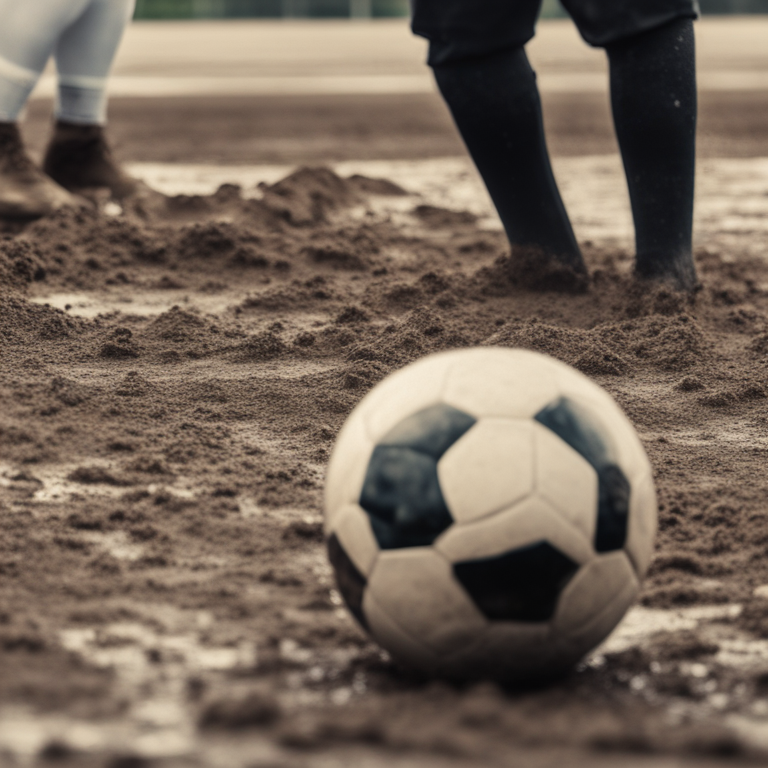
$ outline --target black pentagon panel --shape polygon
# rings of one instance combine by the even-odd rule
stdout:
[[[349,610],[361,625],[366,629],[368,628],[367,622],[362,607],[364,592],[367,582],[366,578],[361,574],[347,554],[336,535],[332,534],[328,540],[327,545],[329,558],[334,570],[339,591]]]
[[[454,575],[473,599],[480,611],[490,620],[528,622],[542,622],[550,620],[554,614],[559,596],[564,588],[579,568],[578,564],[544,540],[509,552],[499,556],[456,563],[453,567]]]
[[[599,553],[621,549],[626,543],[631,489],[629,481],[620,467],[616,464],[610,439],[602,426],[589,410],[568,398],[562,397],[540,411],[534,418],[549,429],[580,454],[597,472],[599,484],[599,499],[594,547]]]
[[[454,522],[441,493],[436,465],[446,451],[476,423],[476,419],[448,405],[434,405],[403,420],[385,435],[374,450],[367,469],[359,502],[361,507],[369,514],[374,535],[382,549],[389,549],[429,545]]]
[[[373,452],[365,478],[359,504],[369,514],[373,532],[381,548],[387,549],[430,545],[453,521],[440,489],[437,471],[437,462],[432,458],[409,448],[378,446]]]
[[[599,484],[599,495],[598,516],[595,540],[595,549],[599,552],[606,552],[620,549],[625,545],[627,534],[631,488],[628,480],[622,470],[616,464],[609,464],[598,470]]]
[[[561,397],[537,413],[534,419],[553,432],[581,455],[595,468],[610,463],[611,446],[603,428],[586,408],[566,397]]]
[[[390,446],[407,447],[431,457],[437,462],[448,449],[476,423],[475,418],[451,406],[439,404],[425,409],[403,420],[379,441],[379,446]]]

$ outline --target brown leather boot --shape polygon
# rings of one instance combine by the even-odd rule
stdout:
[[[98,125],[82,125],[57,121],[54,128],[54,133],[47,149],[43,165],[44,171],[61,186],[73,192],[97,188],[108,188],[113,197],[120,200],[134,193],[139,183],[123,171],[115,160],[107,143],[103,127]]]
[[[76,205],[75,198],[35,166],[25,150],[17,123],[0,122],[0,218],[14,220],[30,220],[42,217],[59,208],[69,205]]]

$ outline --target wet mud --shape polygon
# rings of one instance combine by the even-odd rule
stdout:
[[[343,177],[326,168],[304,168],[246,198],[230,183],[211,195],[166,197],[148,190],[122,210],[110,205],[65,212],[1,235],[0,252],[0,759],[12,764],[252,766],[508,764],[513,757],[533,765],[645,764],[666,753],[684,765],[724,759],[760,762],[768,753],[768,530],[765,469],[768,449],[768,264],[747,247],[701,247],[696,256],[702,287],[691,298],[631,278],[631,254],[616,244],[584,244],[590,279],[577,293],[535,289],[499,231],[480,226],[476,215],[410,198],[396,183],[359,176]],[[359,399],[386,374],[429,352],[475,345],[517,346],[552,354],[591,376],[617,399],[638,430],[654,467],[661,508],[657,552],[639,604],[616,634],[565,679],[539,689],[505,690],[491,683],[460,687],[422,679],[399,668],[363,635],[342,607],[325,555],[320,518],[324,470],[337,430]],[[397,200],[398,217],[382,213],[381,200]]]

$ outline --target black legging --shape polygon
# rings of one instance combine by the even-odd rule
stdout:
[[[697,102],[693,21],[682,19],[653,31],[608,47],[611,98],[615,128],[626,173],[636,232],[636,272],[645,277],[673,275],[683,287],[691,287],[697,282],[692,257],[692,240]]]
[[[691,249],[696,110],[693,22],[689,19],[679,19],[661,27],[608,46],[614,121],[626,171],[636,230],[637,255],[636,270],[640,276],[665,278],[680,288],[689,289],[696,284]],[[538,247],[546,254],[578,270],[586,270],[553,175],[545,140],[540,101],[535,77],[522,47],[487,56],[469,58],[434,67],[436,80],[468,148],[484,180],[512,244]]]

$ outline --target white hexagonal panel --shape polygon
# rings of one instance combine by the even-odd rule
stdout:
[[[613,596],[603,609],[594,616],[592,620],[575,631],[564,635],[558,638],[557,645],[563,657],[569,660],[571,664],[575,664],[587,654],[601,644],[621,621],[639,594],[640,584],[636,581],[624,583],[623,588]]]
[[[576,451],[554,433],[542,425],[535,423],[534,439],[536,454],[535,483],[536,493],[551,504],[565,519],[582,532],[589,542],[593,541],[597,523],[599,481],[595,469]]]
[[[594,646],[601,641],[616,624],[639,590],[639,582],[625,553],[620,551],[600,556],[581,568],[562,592],[552,624],[553,633],[571,638],[583,638]],[[615,601],[622,595],[629,600],[617,616],[619,603]],[[608,622],[615,617],[614,624]]]
[[[394,621],[389,616],[372,594],[370,590],[366,590],[363,602],[363,612],[366,618],[369,630],[374,639],[397,660],[404,664],[428,673],[436,671],[438,664],[438,658],[435,653],[410,636]]]
[[[379,548],[371,528],[369,517],[362,508],[355,504],[343,507],[335,517],[330,532],[335,533],[348,556],[360,572],[367,577],[372,569],[379,552]]]
[[[628,531],[625,549],[633,564],[639,579],[643,578],[650,564],[654,549],[654,544],[658,524],[656,491],[650,472],[632,484],[631,493]]]
[[[333,450],[326,475],[324,504],[325,510],[325,531],[329,534],[334,522],[335,517],[344,506],[358,502],[367,469],[374,447],[367,435],[363,421],[353,413],[342,428]]]
[[[572,526],[545,501],[537,496],[531,496],[511,508],[470,524],[452,526],[434,542],[434,547],[452,563],[497,556],[515,549],[546,541],[579,564],[586,563],[595,556],[592,546],[580,530]]]
[[[512,505],[530,494],[534,486],[533,423],[529,421],[493,418],[482,418],[445,453],[438,465],[438,474],[444,499],[455,521],[467,523]]]
[[[376,386],[363,400],[353,414],[355,416],[360,413],[365,423],[369,438],[376,443],[396,425],[406,418],[430,406],[440,403],[447,373],[457,352],[450,352],[428,356],[390,375]]]
[[[390,619],[408,635],[440,656],[455,653],[473,643],[486,625],[486,621],[454,578],[450,564],[431,547],[415,548],[382,552],[377,559],[367,590]]]
[[[449,371],[443,396],[444,402],[477,417],[491,417],[530,418],[559,395],[550,359],[534,352],[489,347],[462,351],[462,358],[456,361]]]

